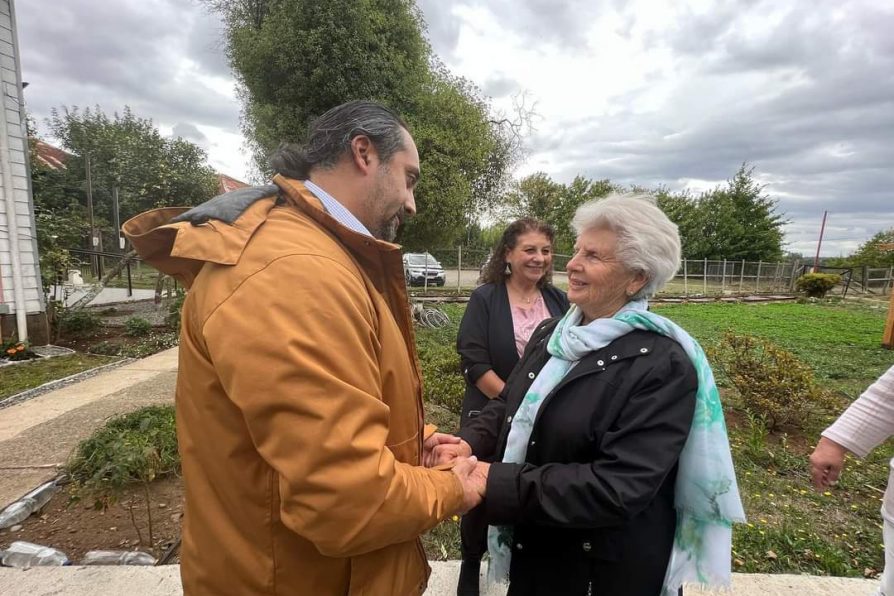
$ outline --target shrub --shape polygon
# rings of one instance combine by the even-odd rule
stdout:
[[[168,313],[165,320],[166,324],[174,330],[179,332],[182,308],[185,300],[186,294],[183,290],[178,289],[173,300],[168,304]]]
[[[76,337],[81,337],[88,336],[96,332],[101,327],[101,319],[95,314],[86,310],[74,310],[63,313],[60,319],[60,331],[67,336]]]
[[[712,362],[719,368],[740,396],[743,409],[751,416],[759,420],[771,431],[785,425],[804,428],[818,407],[828,405],[831,397],[816,385],[812,371],[793,354],[776,345],[769,340],[726,332],[719,344],[708,352]]]
[[[131,413],[114,418],[78,445],[67,467],[73,486],[72,495],[75,501],[84,497],[93,498],[96,509],[104,509],[119,500],[125,489],[137,484],[142,484],[145,497],[144,503],[148,522],[148,546],[154,547],[152,510],[150,501],[149,484],[156,478],[180,472],[180,460],[177,445],[174,410],[173,406],[149,406]],[[132,523],[142,544],[142,535],[133,514],[134,503],[132,499],[129,505]]]
[[[152,329],[152,325],[148,320],[138,317],[130,317],[125,323],[125,335],[132,337],[142,337],[148,335]]]
[[[160,476],[177,472],[180,466],[175,428],[174,410],[172,406],[150,406],[128,414],[113,418],[91,436],[78,445],[68,465],[68,471],[75,487],[90,494],[106,505],[113,502],[122,489],[133,483],[151,481]]]
[[[815,273],[808,273],[798,278],[796,282],[796,288],[800,291],[805,293],[808,297],[823,298],[829,290],[830,290],[836,285],[841,282],[841,277],[835,274]]]

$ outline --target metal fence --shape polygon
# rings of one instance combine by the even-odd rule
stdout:
[[[795,280],[810,267],[799,260],[784,262],[775,262],[732,260],[685,259],[673,280],[666,285],[661,294],[685,296],[724,296],[762,294],[789,294],[795,291]],[[426,250],[444,270],[445,276],[444,289],[456,291],[466,291],[477,286],[480,272],[490,253],[489,250],[460,248]],[[833,290],[834,294],[888,295],[894,285],[894,276],[891,268],[877,268],[859,267],[850,269],[843,282]],[[572,255],[555,254],[553,260],[553,282],[560,288],[568,288],[565,268]],[[435,284],[420,278],[410,290],[427,289]]]
[[[118,273],[106,281],[104,287],[119,289],[117,293],[123,298],[132,298],[136,289],[150,289],[155,290],[158,278],[158,271],[137,257],[126,258],[126,254],[76,249],[69,249],[72,259],[71,266],[66,270],[57,272],[55,281],[49,289],[51,299],[67,302],[71,294],[83,293],[84,289],[95,283],[111,272],[120,269]]]
[[[790,293],[795,290],[795,282],[800,275],[809,270],[809,266],[800,261],[776,262],[729,260],[685,259],[672,281],[667,284],[661,293],[665,295],[694,296],[711,296]],[[490,250],[461,248],[424,250],[434,258],[432,268],[443,267],[443,283],[429,271],[424,271],[425,275],[411,281],[411,292],[438,287],[459,292],[469,291],[478,285],[480,273],[490,254]],[[843,282],[832,291],[836,294],[889,295],[894,285],[894,268],[857,267],[848,269],[821,267],[822,271],[843,274]],[[120,263],[124,256],[120,254],[72,249],[75,265],[61,276],[57,286],[78,282],[89,285]],[[134,289],[155,289],[158,272],[137,258],[123,266],[121,274],[108,281],[107,287],[126,288],[128,297],[132,295]],[[553,284],[564,289],[568,288],[565,268],[572,255],[555,254],[553,260]]]

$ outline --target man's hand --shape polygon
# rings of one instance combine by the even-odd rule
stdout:
[[[809,458],[813,485],[818,490],[823,490],[836,482],[843,467],[844,460],[847,449],[839,444],[825,437],[821,437],[816,448]]]
[[[472,450],[469,444],[458,437],[454,437],[457,441],[450,443],[443,443],[436,445],[432,451],[432,459],[433,463],[428,467],[444,464],[452,461],[458,458],[469,458],[472,454]]]
[[[462,484],[464,494],[462,508],[454,513],[464,514],[481,503],[483,491],[480,488],[481,478],[476,474],[476,470],[479,463],[476,457],[464,458],[459,459],[450,471],[455,474]]]
[[[486,488],[490,465],[490,463],[479,461],[477,464],[475,469],[471,475],[471,477],[482,499],[486,496]]]
[[[423,460],[422,462],[425,467],[432,467],[444,462],[436,461],[435,457],[436,453],[436,448],[441,445],[451,446],[460,443],[461,439],[455,436],[447,434],[435,432],[423,443]],[[468,455],[471,455],[471,450]]]

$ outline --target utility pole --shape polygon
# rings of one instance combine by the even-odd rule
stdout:
[[[87,193],[87,205],[89,229],[90,241],[90,250],[93,251],[97,250],[98,246],[94,221],[93,196],[90,153],[86,153],[85,158]],[[99,270],[98,258],[95,255],[91,257],[91,262],[94,276],[98,278],[102,276]]]
[[[113,214],[114,224],[119,245],[119,250],[123,251],[125,244],[125,239],[121,231],[120,210],[118,188],[116,185],[113,189]]]
[[[811,272],[816,273],[818,269],[818,265],[821,245],[824,233],[824,229],[828,212],[824,211],[821,227],[815,258],[813,268]]]

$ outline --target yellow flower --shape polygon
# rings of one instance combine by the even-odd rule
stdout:
[[[458,522],[460,518],[459,517],[458,515],[453,515],[452,517],[452,521],[457,522]]]
[[[822,494],[825,496],[832,496],[832,493],[830,491],[826,491]]]

